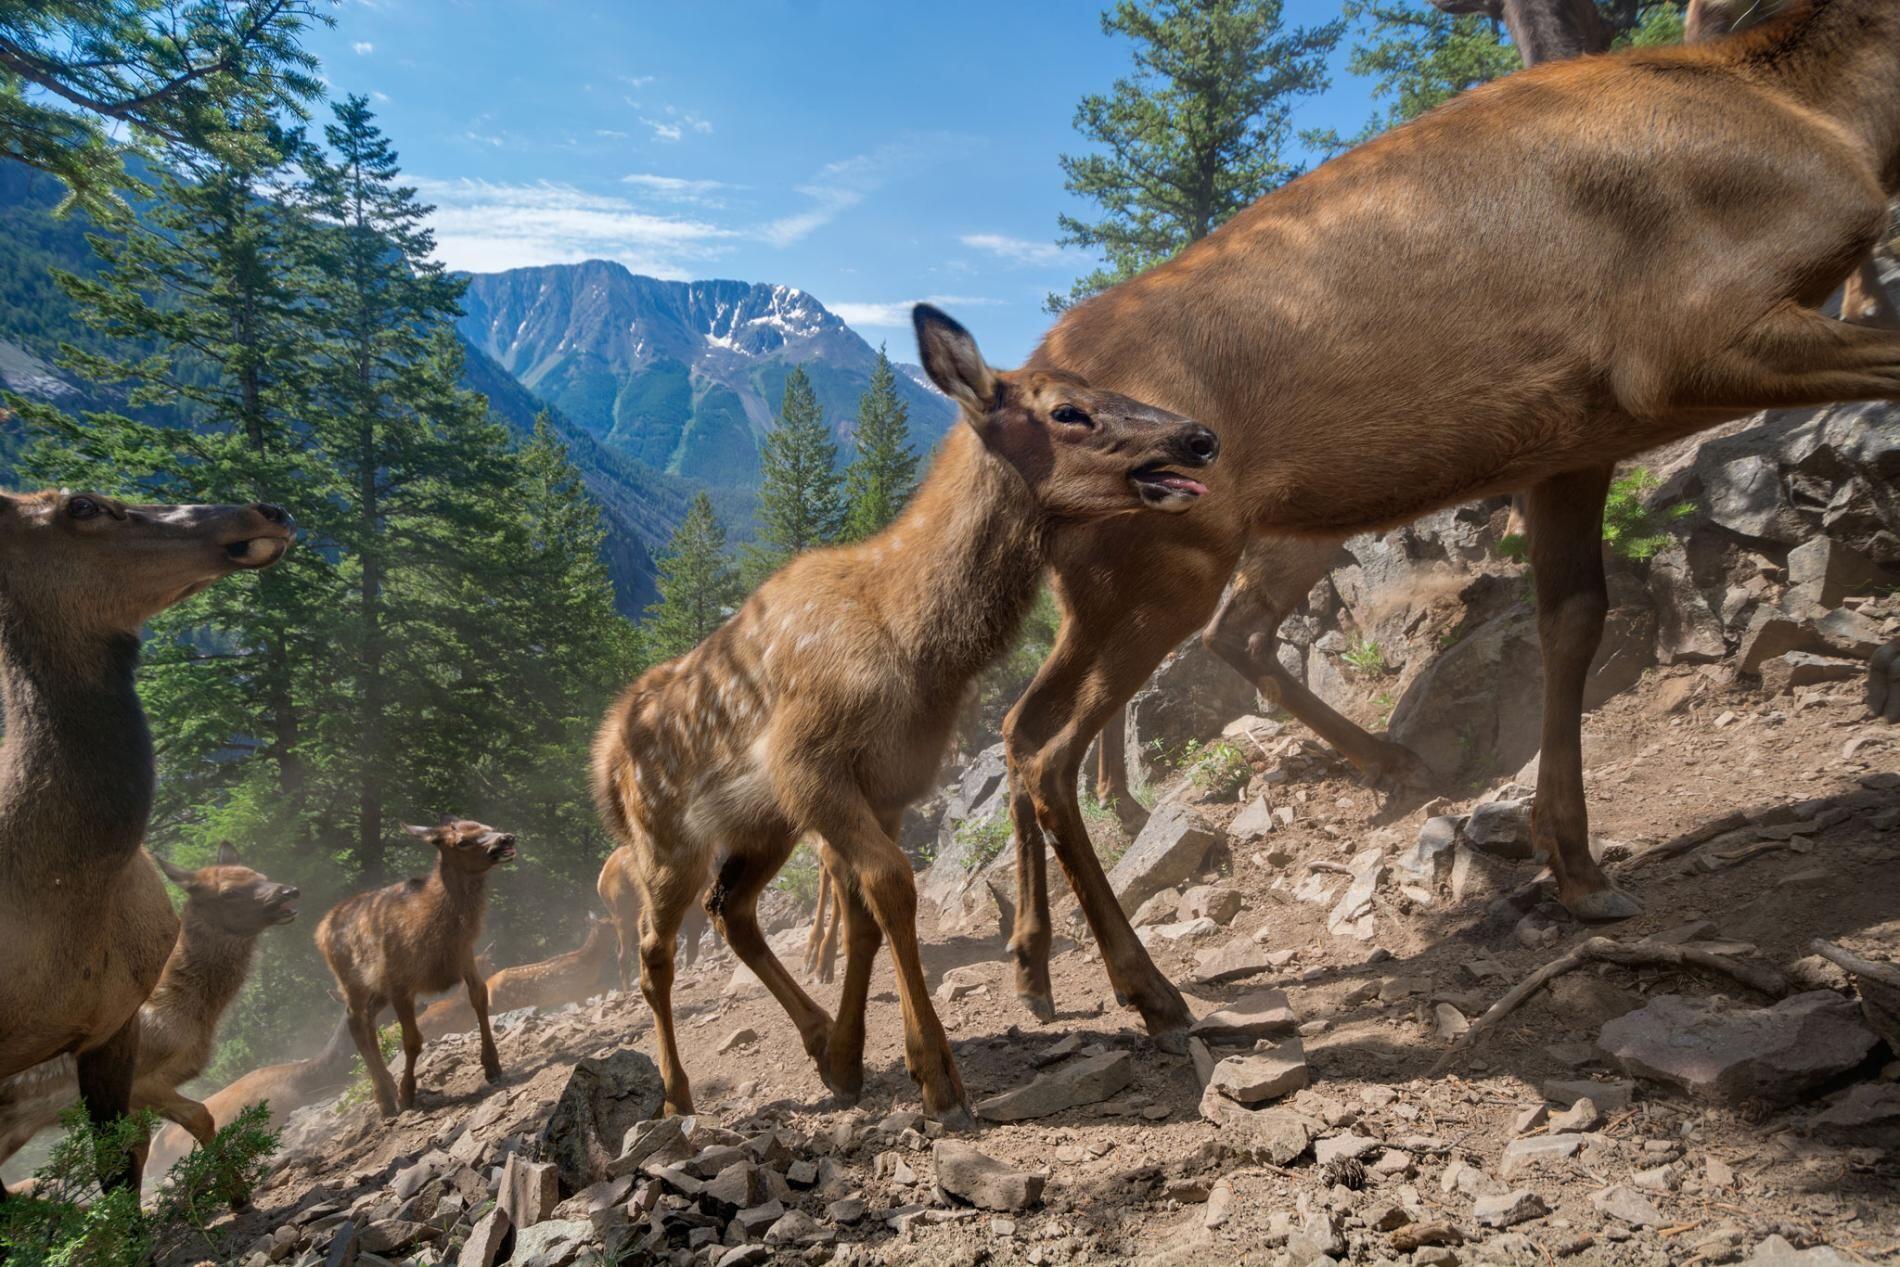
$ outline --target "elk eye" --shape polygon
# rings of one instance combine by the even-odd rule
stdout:
[[[1093,426],[1092,420],[1084,411],[1072,405],[1064,404],[1056,407],[1051,414],[1051,418],[1057,422],[1072,425]]]
[[[93,499],[81,496],[72,498],[68,501],[66,509],[68,516],[76,520],[83,520],[93,518],[101,512],[101,506]]]

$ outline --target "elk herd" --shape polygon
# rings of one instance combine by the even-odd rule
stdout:
[[[895,839],[901,814],[931,787],[971,682],[1007,650],[1040,588],[1052,587],[1063,619],[1052,653],[1004,722],[1020,892],[1009,950],[1024,1006],[1052,1017],[1046,850],[1054,848],[1116,989],[1165,1049],[1181,1050],[1192,1014],[1148,956],[1106,880],[1077,803],[1082,754],[1168,651],[1193,634],[1383,784],[1429,784],[1435,775],[1408,752],[1339,718],[1278,667],[1272,631],[1344,537],[1485,495],[1522,495],[1545,666],[1533,832],[1568,909],[1581,920],[1619,920],[1639,910],[1591,857],[1580,752],[1581,694],[1607,608],[1600,525],[1613,465],[1645,449],[1762,409],[1900,397],[1900,337],[1872,302],[1828,303],[1862,267],[1900,189],[1900,7],[1891,0],[1800,0],[1732,35],[1725,5],[1697,0],[1694,44],[1547,62],[1475,90],[1290,182],[1171,260],[1064,313],[1021,369],[993,369],[963,326],[926,304],[913,312],[921,365],[961,416],[906,509],[876,537],[795,557],[696,648],[643,674],[608,708],[591,753],[593,796],[616,845],[597,887],[614,929],[594,922],[582,948],[509,983],[525,997],[592,990],[615,950],[623,989],[636,979],[651,1010],[668,1114],[695,1111],[672,1016],[676,947],[710,925],[788,1013],[826,1088],[848,1101],[860,1092],[872,961],[889,945],[909,1067],[928,1113],[949,1128],[971,1126],[968,1097],[926,984],[912,866]],[[0,1148],[9,1151],[76,1097],[96,1121],[149,1105],[203,1141],[218,1115],[177,1090],[201,1070],[260,933],[295,916],[297,892],[224,856],[198,871],[159,862],[142,850],[153,786],[153,748],[132,682],[142,624],[228,574],[275,565],[292,543],[292,517],[277,506],[131,506],[91,492],[0,497],[0,931]],[[251,1074],[258,1097],[333,1081],[353,1042],[386,1115],[414,1105],[416,1056],[433,1024],[474,1023],[489,1080],[503,1074],[488,1019],[504,990],[476,961],[488,872],[515,855],[512,834],[453,818],[412,832],[436,851],[432,873],[341,901],[315,930],[346,1018],[322,1057]],[[828,980],[840,939],[844,964],[835,1016],[816,1003],[765,942],[759,896],[804,838],[817,843],[823,885],[806,967]],[[400,1025],[405,1066],[398,1084],[383,1064],[375,1027],[386,1008]],[[418,998],[453,988],[459,997],[417,1014]],[[175,916],[162,875],[187,894]]]

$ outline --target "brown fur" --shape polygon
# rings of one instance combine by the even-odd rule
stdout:
[[[1005,651],[1038,588],[1053,526],[1186,505],[1200,486],[1163,466],[1199,466],[1211,461],[1218,444],[1206,428],[1056,373],[995,374],[961,326],[922,306],[916,320],[925,367],[962,408],[966,424],[946,440],[926,480],[893,526],[864,543],[801,555],[763,584],[731,619],[692,651],[643,675],[611,708],[595,741],[594,788],[604,822],[632,851],[632,871],[642,895],[641,983],[654,1015],[669,1113],[692,1112],[690,1089],[678,1055],[670,1003],[674,940],[683,911],[713,882],[705,904],[725,942],[788,1010],[827,1084],[848,1098],[862,1087],[863,1008],[879,936],[890,941],[905,1024],[907,1062],[929,1112],[954,1125],[970,1121],[961,1082],[925,985],[916,937],[914,880],[895,838],[902,809],[930,787],[970,680]],[[823,837],[846,899],[847,964],[837,1023],[812,1002],[768,948],[756,918],[756,899],[806,831]]]
[[[5,699],[5,743],[0,749],[0,970],[0,1077],[10,1076],[65,1053],[76,1054],[80,1094],[94,1120],[106,1121],[125,1112],[136,1058],[139,1008],[152,991],[176,939],[177,921],[156,870],[141,852],[154,782],[152,743],[133,683],[140,627],[151,617],[234,571],[268,566],[280,558],[292,535],[289,517],[273,506],[136,507],[94,494],[43,493],[0,497],[0,689]]]
[[[1634,911],[1589,855],[1579,747],[1582,686],[1606,607],[1600,548],[1600,512],[1612,464],[1639,451],[1755,410],[1900,395],[1900,337],[1830,319],[1819,311],[1881,233],[1900,174],[1900,6],[1889,0],[1806,0],[1752,31],[1697,46],[1633,51],[1541,65],[1478,89],[1288,184],[1170,262],[1071,310],[1050,333],[1029,366],[1070,372],[1209,421],[1228,447],[1205,499],[1186,515],[1139,526],[1110,523],[1063,534],[1052,553],[1065,624],[1052,656],[1007,721],[1024,898],[1016,939],[1019,991],[1047,1006],[1044,842],[1051,844],[1084,905],[1115,985],[1158,1035],[1178,1036],[1190,1019],[1178,993],[1153,967],[1101,877],[1074,794],[1083,746],[1167,652],[1212,614],[1243,550],[1276,536],[1326,539],[1393,524],[1474,497],[1524,490],[1545,655],[1545,719],[1535,832],[1571,910],[1595,919]]]
[[[219,1022],[247,978],[257,939],[266,928],[294,919],[297,889],[274,882],[238,862],[236,854],[225,845],[216,864],[194,871],[175,867],[160,858],[158,864],[187,894],[178,937],[152,995],[139,1011],[140,1043],[129,1108],[152,1108],[190,1130],[199,1143],[208,1143],[216,1131],[204,1106],[179,1093],[178,1088],[202,1072],[212,1056]],[[37,1132],[54,1123],[78,1095],[76,1061],[69,1054],[0,1082],[0,1162],[11,1156]]]
[[[827,985],[834,979],[837,945],[843,922],[843,890],[833,881],[829,866],[821,857],[818,873],[819,885],[813,913],[813,924],[807,940],[803,967],[807,977]]]
[[[268,1104],[270,1129],[279,1129],[292,1112],[342,1088],[349,1080],[356,1052],[346,1018],[339,1021],[324,1051],[315,1057],[263,1067],[248,1072],[203,1100],[203,1107],[215,1130],[229,1125],[245,1108],[258,1103]],[[193,1142],[192,1136],[179,1126],[167,1125],[153,1138],[147,1173],[161,1175],[188,1152]]]
[[[435,828],[405,827],[438,850],[438,865],[427,878],[410,879],[342,900],[326,914],[316,930],[317,947],[339,983],[350,1031],[369,1073],[381,1112],[388,1118],[415,1105],[415,1063],[423,1042],[415,1011],[416,996],[443,992],[459,982],[464,985],[480,1031],[483,1068],[490,1082],[498,1081],[501,1070],[489,1022],[489,996],[473,952],[484,914],[487,872],[514,855],[514,836],[470,820],[449,820]],[[376,1036],[376,1018],[384,1007],[392,1008],[402,1029],[405,1059],[400,1094],[382,1060]]]
[[[486,978],[490,1014],[496,1015],[525,1008],[550,1010],[586,1000],[601,993],[614,950],[613,927],[608,921],[590,917],[588,931],[580,947],[540,961],[500,969]],[[425,1041],[447,1034],[466,1031],[476,1026],[475,1014],[465,997],[454,996],[432,1003],[417,1019]]]
[[[640,937],[641,894],[633,871],[634,855],[630,846],[622,845],[613,850],[604,862],[597,880],[597,893],[609,915],[617,936],[619,985],[623,992],[630,990],[637,973]],[[708,919],[701,905],[694,903],[687,908],[681,923],[682,960],[689,967],[696,962],[700,940],[708,925]]]

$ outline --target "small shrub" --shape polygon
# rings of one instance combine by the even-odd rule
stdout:
[[[373,1088],[368,1071],[359,1065],[356,1076],[339,1098],[337,1109],[339,1113],[347,1111],[373,1098]],[[401,1033],[399,1023],[393,1022],[378,1031],[378,1048],[383,1064],[387,1067],[401,1048]]]
[[[254,1104],[219,1133],[210,1145],[194,1150],[176,1164],[160,1186],[150,1213],[141,1209],[138,1192],[130,1187],[104,1192],[100,1176],[117,1170],[158,1124],[150,1111],[122,1118],[105,1128],[94,1128],[79,1107],[63,1117],[64,1134],[54,1146],[29,1195],[11,1194],[0,1206],[0,1255],[10,1267],[135,1267],[168,1255],[231,1261],[228,1250],[211,1231],[211,1224],[234,1204],[247,1200],[265,1173],[279,1137],[268,1129],[269,1110]]]
[[[1355,669],[1368,674],[1381,675],[1389,670],[1379,642],[1368,638],[1355,639],[1341,657]]]
[[[800,842],[772,882],[774,888],[789,895],[803,906],[815,905],[819,888],[821,864],[815,851],[808,843]]]
[[[997,813],[987,820],[967,820],[958,826],[956,838],[962,848],[962,859],[965,870],[974,873],[982,870],[998,857],[1011,840],[1014,828],[1007,810]]]
[[[1612,481],[1605,505],[1603,527],[1604,542],[1611,552],[1628,561],[1646,562],[1668,545],[1670,539],[1665,530],[1667,523],[1695,513],[1695,505],[1686,502],[1653,511],[1645,505],[1645,498],[1661,485],[1652,471],[1638,467]]]
[[[1396,699],[1390,691],[1383,691],[1372,700],[1372,704],[1377,713],[1377,724],[1382,727],[1388,724],[1396,706]]]
[[[1186,772],[1192,784],[1204,791],[1217,794],[1227,794],[1238,790],[1252,776],[1252,768],[1245,755],[1237,746],[1222,739],[1205,745],[1191,739],[1180,751],[1175,767]]]

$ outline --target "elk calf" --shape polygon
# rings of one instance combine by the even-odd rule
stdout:
[[[439,854],[436,869],[426,878],[413,878],[345,899],[327,913],[316,930],[316,945],[338,982],[345,1004],[347,1021],[385,1118],[415,1105],[415,1063],[423,1042],[415,1011],[415,997],[451,989],[459,982],[465,986],[480,1029],[483,1070],[491,1083],[499,1079],[501,1070],[489,1022],[488,992],[473,953],[483,920],[487,872],[516,855],[516,836],[473,821],[448,819],[434,829],[404,825],[407,832],[432,844]],[[392,1008],[402,1028],[405,1062],[399,1094],[380,1055],[375,1022],[384,1007]]]
[[[550,1010],[585,1000],[602,991],[614,948],[613,924],[596,917],[589,917],[587,934],[578,948],[543,960],[506,967],[486,977],[490,1014],[501,1014],[524,1008]],[[432,1003],[417,1020],[425,1041],[449,1033],[464,1032],[474,1025],[474,1013],[464,998],[452,997]]]
[[[150,999],[139,1010],[140,1037],[129,1108],[152,1108],[187,1130],[200,1143],[210,1143],[216,1128],[204,1105],[179,1093],[178,1088],[201,1073],[212,1057],[218,1024],[246,980],[258,938],[267,928],[288,923],[296,916],[297,888],[275,882],[241,864],[229,844],[222,846],[215,864],[196,870],[179,867],[160,857],[154,861],[187,894],[179,936]],[[68,1054],[0,1082],[0,1162],[11,1156],[37,1132],[50,1125],[80,1096],[75,1058]]]
[[[1220,443],[1207,427],[1062,374],[994,372],[962,326],[926,305],[913,313],[925,368],[960,408],[963,424],[947,437],[924,483],[895,523],[864,543],[803,554],[765,582],[727,623],[687,654],[642,675],[607,713],[594,748],[594,796],[641,893],[641,982],[655,1019],[668,1113],[692,1113],[690,1088],[678,1054],[670,1001],[674,937],[683,915],[713,879],[705,904],[724,940],[787,1009],[827,1085],[847,1099],[861,1091],[864,1012],[871,964],[881,938],[891,943],[904,1022],[907,1063],[929,1113],[954,1128],[972,1124],[954,1059],[926,987],[917,940],[915,881],[896,837],[903,810],[933,782],[971,680],[1007,650],[1040,587],[1052,540],[1070,525],[1147,511],[1186,512],[1207,489],[1182,471],[1212,463]],[[820,836],[844,905],[846,964],[836,1025],[806,994],[767,945],[756,916],[758,897],[806,831]]]

